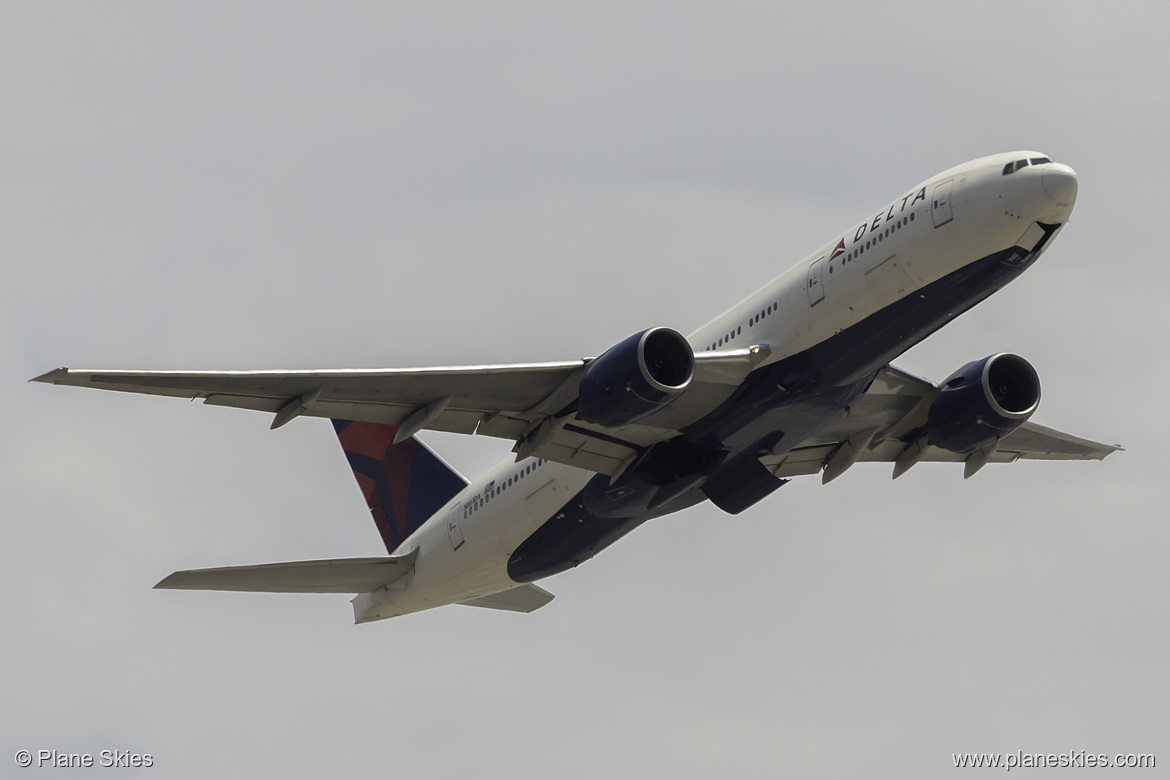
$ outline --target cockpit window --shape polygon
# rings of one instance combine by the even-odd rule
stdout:
[[[1030,165],[1034,166],[1053,163],[1049,157],[1037,157],[1028,159],[1022,159],[1005,164],[1002,175],[1008,175],[1017,171]]]
[[[1050,159],[1046,157],[1039,157],[1028,159],[1022,159],[1006,164],[1001,175],[1008,175],[1031,165],[1038,165],[1051,163]]]

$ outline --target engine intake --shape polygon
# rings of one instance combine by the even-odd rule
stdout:
[[[627,424],[658,410],[686,389],[694,375],[694,356],[692,348],[683,336],[673,329],[660,327],[644,330],[621,341],[590,363],[579,384],[577,419],[609,427]]]
[[[1033,366],[1020,356],[1008,353],[1000,353],[969,364],[960,369],[945,382],[928,412],[927,430],[931,444],[955,453],[968,453],[989,442],[1001,438],[1017,428],[1031,416],[1038,406],[1041,394],[1039,377]]]

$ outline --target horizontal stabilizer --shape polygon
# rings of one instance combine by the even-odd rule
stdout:
[[[501,610],[529,613],[553,601],[554,595],[534,584],[526,584],[505,591],[461,602],[465,605]]]
[[[179,571],[165,578],[156,585],[156,589],[173,589],[284,593],[335,593],[350,594],[370,592],[398,580],[410,571],[418,553],[417,549],[406,555],[390,557],[341,559],[289,562]]]

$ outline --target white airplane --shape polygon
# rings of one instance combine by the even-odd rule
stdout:
[[[1033,264],[1068,220],[1077,192],[1076,173],[1036,151],[992,155],[949,169],[900,194],[754,293],[687,337],[659,326],[632,335],[595,358],[549,363],[371,370],[143,371],[55,369],[34,381],[176,397],[274,413],[273,429],[301,416],[330,417],[390,556],[178,571],[158,583],[158,588],[352,594],[355,622],[363,623],[454,603],[524,612],[540,608],[554,597],[534,582],[581,564],[647,520],[709,500],[727,513],[741,513],[796,476],[819,473],[827,483],[858,461],[892,461],[895,478],[920,461],[963,461],[966,478],[991,461],[1101,459],[1120,447],[1095,443],[1028,422],[1041,397],[1038,374],[1024,358],[1003,352],[966,364],[939,386],[888,365],[890,361],[1011,281]],[[424,428],[513,439],[515,455],[470,483],[413,437]]]

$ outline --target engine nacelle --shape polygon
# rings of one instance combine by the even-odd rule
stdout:
[[[1040,398],[1040,384],[1037,372],[1024,358],[1009,353],[1000,353],[966,365],[954,374],[944,383],[938,396],[929,409],[927,427],[931,444],[955,453],[968,453],[985,444],[1003,437],[1025,422],[1037,408]]]
[[[658,327],[639,332],[621,341],[590,363],[579,384],[577,419],[608,427],[628,424],[660,408],[686,389],[694,374],[694,356],[692,348],[682,335],[670,328]]]

